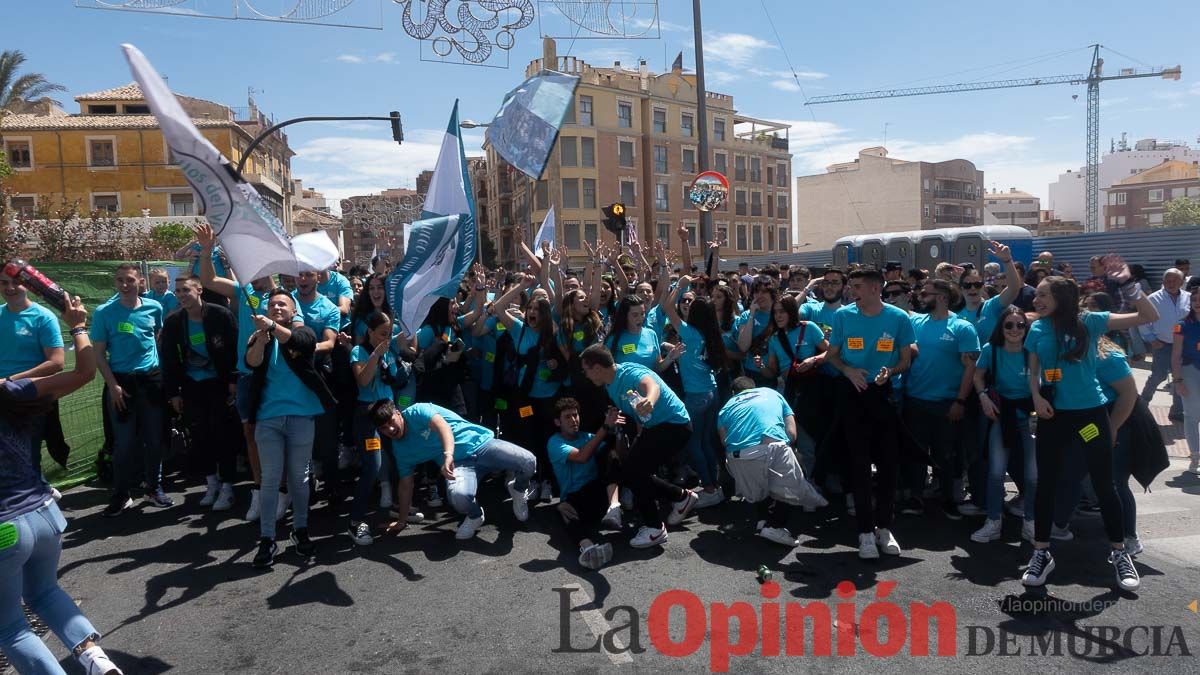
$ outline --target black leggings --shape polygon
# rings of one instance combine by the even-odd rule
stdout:
[[[228,385],[216,377],[197,382],[186,376],[181,383],[181,394],[183,401],[183,416],[190,432],[192,452],[201,460],[193,466],[202,469],[206,475],[217,474],[222,482],[233,483],[236,479],[236,454],[240,432],[237,418],[229,403]]]
[[[1112,438],[1107,409],[1102,406],[1081,410],[1056,410],[1052,418],[1038,421],[1036,441],[1038,484],[1035,499],[1035,542],[1049,543],[1060,474],[1064,472],[1064,458],[1074,450],[1081,451],[1090,473],[1092,484],[1100,503],[1101,512],[1107,536],[1112,543],[1124,543],[1124,531],[1121,506],[1113,481]]]
[[[659,466],[666,464],[679,449],[686,446],[692,432],[687,425],[665,423],[643,429],[629,449],[627,457],[622,460],[623,483],[633,491],[635,508],[641,517],[643,526],[653,528],[662,526],[663,522],[658,508],[657,499],[662,498],[677,502],[684,497],[684,490],[656,476]]]

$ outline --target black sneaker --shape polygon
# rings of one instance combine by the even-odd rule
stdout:
[[[1040,586],[1044,585],[1049,575],[1055,568],[1055,562],[1048,549],[1035,549],[1026,570],[1022,576],[1022,583],[1026,586]]]
[[[160,508],[165,508],[173,506],[174,502],[170,497],[166,495],[161,486],[147,492],[144,501],[152,506]]]
[[[962,515],[958,509],[958,505],[952,502],[943,502],[941,509],[943,514],[950,520],[958,521],[962,519]]]
[[[290,540],[296,552],[301,556],[306,558],[312,557],[315,552],[315,546],[308,535],[307,528],[300,528],[293,530],[290,536]]]
[[[115,517],[120,515],[126,510],[133,507],[134,503],[132,499],[126,494],[114,494],[107,507],[103,510],[101,515],[105,517]]]
[[[266,538],[261,538],[259,544],[259,548],[252,562],[253,568],[268,568],[273,565],[275,556],[278,548],[276,543],[272,539]]]
[[[904,515],[914,515],[919,516],[924,514],[925,510],[923,502],[921,499],[914,497],[910,497],[902,502],[900,509],[900,513]]]

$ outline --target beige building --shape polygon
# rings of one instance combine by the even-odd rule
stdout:
[[[795,188],[797,211],[797,240],[808,243],[815,249],[827,248],[841,236],[894,231],[905,231],[982,224],[984,175],[969,160],[956,159],[933,163],[908,161],[888,157],[886,147],[871,147],[860,151],[857,160],[827,166],[826,173],[796,177]]]
[[[1034,231],[1038,229],[1040,220],[1040,201],[1038,197],[1011,187],[1008,192],[993,191],[984,195],[984,216],[983,225],[1008,225],[1019,226]]]
[[[555,209],[557,242],[575,263],[584,257],[583,243],[614,239],[601,225],[601,207],[620,201],[627,206],[627,218],[637,229],[641,241],[661,240],[678,246],[676,231],[680,223],[687,225],[693,245],[699,242],[700,213],[686,201],[686,191],[699,169],[695,76],[677,69],[661,74],[650,73],[643,60],[637,68],[595,67],[573,57],[557,57],[554,40],[545,39],[543,57],[528,64],[526,77],[545,67],[580,76],[581,82],[543,177],[530,189],[531,180],[505,163],[489,145],[485,147],[489,167],[487,200],[480,199],[481,210],[486,204],[488,231],[502,263],[514,261],[515,224],[524,223],[534,232],[552,203]],[[710,168],[730,178],[732,196],[724,209],[714,213],[714,231],[729,238],[728,253],[736,256],[788,251],[792,242],[789,181],[791,159],[786,126],[739,114],[729,95],[707,92]]]

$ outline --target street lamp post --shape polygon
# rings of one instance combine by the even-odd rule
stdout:
[[[403,141],[403,128],[399,111],[391,111],[387,117],[373,116],[312,116],[290,119],[271,126],[256,136],[248,146],[239,159],[236,169],[238,174],[242,173],[249,158],[258,145],[273,133],[284,127],[300,122],[317,121],[389,121],[392,127],[393,139],[400,145]]]
[[[696,74],[697,114],[697,125],[699,130],[698,145],[699,159],[698,168],[702,172],[708,171],[709,161],[707,113],[704,71],[700,0],[692,0],[693,10]],[[700,226],[701,239],[698,243],[703,247],[707,241],[714,240],[712,213],[708,211],[702,211]]]

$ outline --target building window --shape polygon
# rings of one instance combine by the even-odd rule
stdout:
[[[1176,187],[1171,189],[1170,197],[1172,200],[1184,197],[1186,193],[1184,187]]]
[[[579,179],[575,178],[565,178],[561,180],[562,190],[562,202],[563,208],[572,209],[578,209],[580,204],[579,199]]]
[[[774,167],[770,166],[766,166],[766,171],[767,172],[766,183],[769,185],[774,185]]]
[[[714,118],[713,127],[713,135],[715,141],[724,142],[726,139],[725,124],[725,120],[721,118]]]
[[[566,248],[575,250],[582,249],[580,237],[580,223],[576,222],[566,222],[564,229],[564,243]]]
[[[762,193],[754,190],[751,194],[751,216],[763,216],[762,199]]]
[[[594,245],[598,242],[598,224],[594,222],[589,222],[584,224],[584,233],[585,241],[587,241]]]
[[[786,252],[790,250],[788,244],[788,228],[781,228],[778,232],[778,249],[783,252]]]
[[[728,245],[728,224],[724,223],[717,223],[717,241],[721,243],[724,247]]]
[[[686,206],[690,200],[690,184],[686,182],[682,184],[681,203]]]
[[[695,150],[692,148],[683,148],[682,153],[682,171],[685,173],[695,173]]]
[[[578,165],[578,149],[576,137],[560,137],[559,141],[560,151],[560,165],[566,167],[574,167]]]
[[[776,168],[776,185],[780,187],[787,187],[788,184],[787,179],[787,163],[777,163]]]
[[[656,222],[656,235],[658,240],[664,242],[664,246],[669,238],[670,227],[669,223],[663,222]]]
[[[743,156],[739,156],[735,155],[735,180],[739,182],[744,182],[746,179],[746,158]]]
[[[924,218],[929,218],[930,216],[930,209],[928,205],[923,206],[923,214]]]
[[[694,224],[688,224],[687,227],[688,232],[689,246],[693,247],[697,246],[698,232],[698,227]]]
[[[657,146],[653,146],[654,172],[658,174],[668,174],[668,163],[667,148],[664,146]]]
[[[653,129],[654,133],[666,134],[666,110],[662,109],[654,109],[652,113]]]
[[[580,150],[581,166],[587,168],[595,168],[595,139],[591,137],[580,137]]]
[[[12,196],[9,201],[9,207],[15,216],[23,218],[33,218],[36,213],[36,196]]]
[[[119,195],[114,193],[109,193],[101,194],[93,193],[91,199],[91,207],[93,211],[100,211],[115,215],[120,213],[120,208]]]
[[[745,216],[748,212],[747,205],[747,194],[745,190],[735,190],[735,215]]]
[[[115,143],[115,139],[111,138],[90,138],[86,139],[87,149],[88,166],[94,168],[108,168],[116,166]]]
[[[1127,202],[1127,193],[1120,192],[1116,194],[1117,201],[1115,202],[1119,205],[1125,205]]]
[[[582,207],[586,209],[593,209],[597,207],[596,190],[596,183],[595,179],[585,177],[582,181]]]
[[[574,101],[569,104],[563,119],[563,124],[576,124],[576,107]]]
[[[761,225],[754,225],[752,229],[752,250],[759,251],[763,249],[763,244],[762,237],[763,233]]]
[[[761,182],[761,159],[753,156],[750,160],[750,181],[756,183]]]
[[[31,142],[27,140],[23,140],[5,139],[4,144],[9,166],[15,169],[33,169],[33,159]]]
[[[736,224],[736,250],[747,250],[747,239],[746,224]]]
[[[94,115],[113,115],[117,114],[117,109],[116,105],[100,105],[88,105],[88,113]]]
[[[636,181],[628,180],[620,180],[620,197],[621,203],[628,207],[636,206]]]
[[[578,124],[586,126],[593,126],[593,100],[591,96],[582,95],[579,97],[578,114]]]
[[[930,188],[930,180],[927,178],[923,180],[923,188],[925,192],[929,192]]]
[[[1162,225],[1164,221],[1164,213],[1152,213],[1148,215],[1148,223],[1151,225]]]
[[[618,126],[622,128],[632,128],[632,104],[625,102],[618,102],[617,108],[618,116]]]
[[[618,166],[625,168],[634,168],[634,143],[631,141],[618,141]]]
[[[170,196],[170,216],[195,216],[193,192],[189,192],[185,193],[172,193]]]
[[[1163,189],[1152,189],[1148,191],[1148,202],[1155,203],[1162,202],[1164,197],[1164,193]]]
[[[769,226],[766,229],[766,235],[767,249],[771,251],[775,250],[774,228]]]
[[[549,208],[548,183],[543,180],[536,183],[535,196],[534,202],[536,210],[545,210]]]
[[[714,153],[714,170],[723,175],[727,175],[727,155],[724,153]]]
[[[655,186],[655,210],[665,212],[670,210],[669,203],[669,188],[668,184],[658,182]]]
[[[693,115],[690,113],[681,113],[681,132],[683,136],[690,137],[694,136],[693,125]]]
[[[775,214],[775,200],[773,194],[768,193],[766,199],[767,217],[773,218]]]

